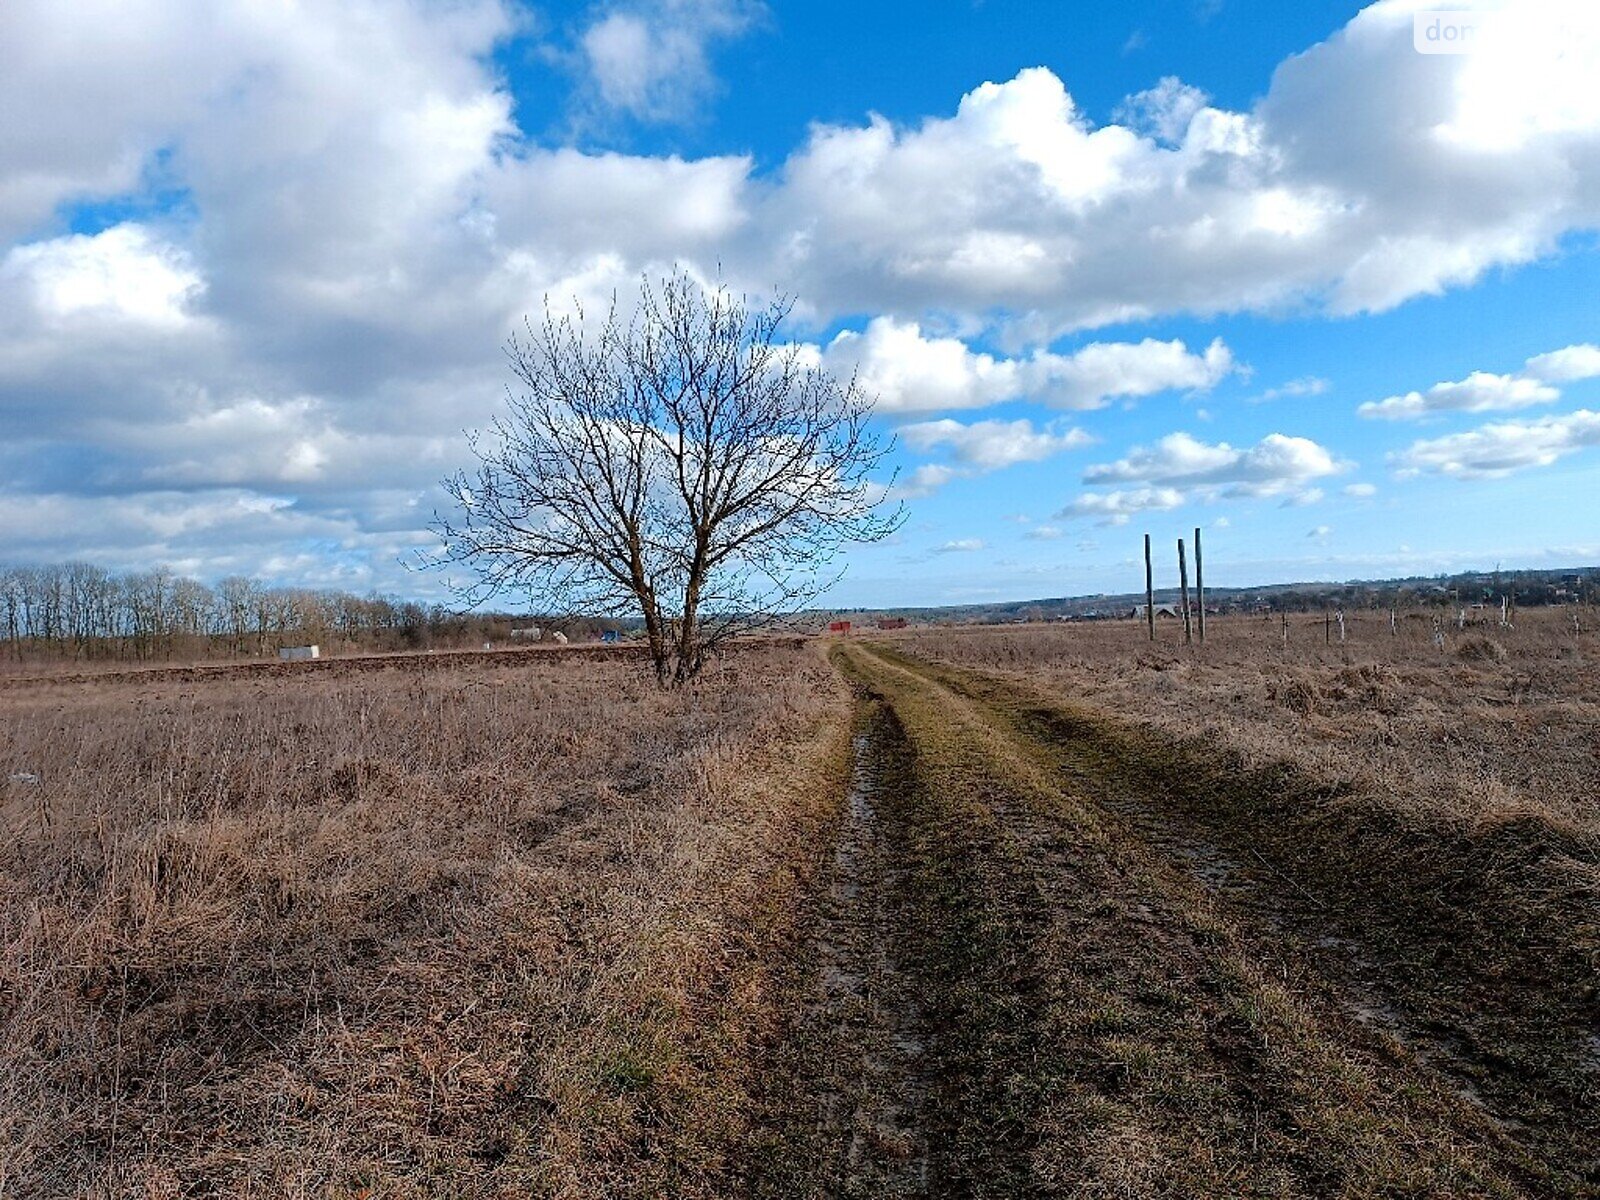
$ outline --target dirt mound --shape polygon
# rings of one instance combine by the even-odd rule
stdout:
[[[1380,664],[1363,664],[1344,668],[1337,675],[1334,693],[1339,699],[1360,704],[1386,714],[1398,712],[1403,706],[1408,694],[1406,684],[1399,674],[1390,667]]]
[[[1474,635],[1464,639],[1456,649],[1456,656],[1467,661],[1486,663],[1500,663],[1506,661],[1508,654],[1504,645],[1492,638],[1481,635]]]
[[[1268,682],[1268,698],[1292,711],[1307,716],[1313,715],[1323,704],[1324,696],[1314,679],[1304,677],[1288,677]]]

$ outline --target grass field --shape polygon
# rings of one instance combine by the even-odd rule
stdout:
[[[1593,1196],[1600,1191],[1600,644],[1559,612],[1523,613],[1516,629],[1448,629],[1441,649],[1430,621],[1357,616],[1342,645],[1314,621],[1213,620],[1203,650],[1131,623],[910,630],[873,639],[746,646],[686,693],[660,694],[627,655],[519,654],[379,660],[313,669],[162,671],[0,683],[4,817],[0,872],[0,1196]]]

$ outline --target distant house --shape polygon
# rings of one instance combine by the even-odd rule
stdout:
[[[1155,616],[1160,617],[1178,618],[1181,614],[1179,609],[1171,604],[1160,604],[1155,607]],[[1147,606],[1142,603],[1133,607],[1129,615],[1130,619],[1145,619],[1147,615]]]
[[[278,656],[281,661],[298,661],[318,659],[320,655],[320,649],[318,645],[294,647],[283,647],[279,649]]]
[[[510,636],[514,639],[524,639],[537,641],[542,638],[543,631],[541,627],[534,626],[530,627],[514,628],[510,631]]]
[[[877,621],[877,628],[880,630],[894,630],[907,628],[908,624],[907,619],[900,617],[894,618],[884,618]]]
[[[836,633],[849,633],[852,627],[851,622],[846,620],[831,621],[828,627],[829,632]]]

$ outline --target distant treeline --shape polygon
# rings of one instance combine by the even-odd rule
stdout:
[[[276,587],[242,576],[228,577],[211,586],[162,568],[119,574],[85,562],[45,566],[0,568],[0,647],[5,657],[150,660],[273,655],[280,646],[317,643],[327,650],[387,651],[471,645],[508,637],[513,626],[532,622],[499,614],[461,615],[446,608],[375,594],[364,596],[330,590]]]

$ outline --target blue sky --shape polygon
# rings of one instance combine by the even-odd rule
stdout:
[[[505,332],[547,296],[596,302],[674,264],[759,292],[778,285],[799,296],[794,336],[831,369],[861,371],[894,432],[907,525],[891,543],[856,550],[834,601],[852,605],[938,604],[1136,589],[1141,534],[1166,542],[1206,526],[1208,578],[1220,585],[1600,561],[1600,95],[1600,11],[1582,0],[1457,3],[1479,32],[1471,55],[1417,54],[1412,1],[846,4],[684,0],[552,5],[374,0],[283,7],[176,0],[62,4],[20,0],[1,14],[0,194],[0,561],[89,558],[107,565],[435,595],[441,580],[399,566],[432,542],[426,522],[470,429],[495,412]]]

